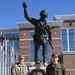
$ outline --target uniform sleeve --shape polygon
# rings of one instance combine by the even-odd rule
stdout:
[[[16,69],[14,64],[11,68],[11,75],[16,75]]]
[[[33,72],[35,71],[32,70],[30,74],[30,75],[34,75]]]
[[[64,65],[62,66],[63,68],[62,74],[65,75],[66,75],[66,73]]]
[[[25,67],[25,69],[26,75],[28,73],[28,69],[26,65]]]
[[[49,64],[46,69],[46,75],[50,75],[49,72]]]

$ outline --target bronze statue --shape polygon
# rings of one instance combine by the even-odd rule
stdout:
[[[24,15],[27,20],[32,24],[35,26],[35,34],[33,36],[34,46],[35,50],[34,54],[35,52],[34,56],[34,60],[35,62],[38,58],[38,51],[41,44],[43,48],[42,54],[43,58],[43,63],[45,63],[46,54],[47,46],[47,38],[48,38],[48,40],[51,46],[51,48],[53,48],[51,42],[51,35],[50,28],[46,21],[47,15],[48,17],[48,12],[46,10],[42,10],[40,13],[40,19],[36,19],[31,17],[29,17],[27,10],[26,11],[27,6],[25,2],[24,1],[22,5],[24,9]],[[46,35],[46,33],[48,33],[48,37]]]

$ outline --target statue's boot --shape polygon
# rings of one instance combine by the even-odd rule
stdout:
[[[43,64],[45,67],[45,63],[46,59],[47,58],[43,57]]]

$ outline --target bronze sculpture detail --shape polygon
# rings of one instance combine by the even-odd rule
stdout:
[[[47,46],[47,41],[46,43],[47,39],[47,37],[50,44],[52,49],[53,49],[53,47],[51,43],[51,35],[50,26],[47,24],[46,19],[48,15],[48,12],[46,10],[42,10],[40,13],[40,19],[36,19],[29,16],[27,10],[26,11],[27,6],[25,2],[24,1],[22,5],[24,9],[24,15],[27,20],[32,24],[35,26],[35,34],[33,36],[34,46],[35,50],[34,54],[35,52],[34,56],[35,54],[34,59],[35,62],[38,58],[38,52],[40,45],[43,47],[42,53],[43,59],[43,63],[45,63],[46,54]],[[46,34],[46,33],[48,33],[48,38]]]

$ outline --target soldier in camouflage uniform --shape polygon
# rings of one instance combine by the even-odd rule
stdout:
[[[35,66],[36,68],[31,71],[30,75],[45,75],[45,71],[41,69],[40,68],[41,62],[42,61],[38,60],[35,62]]]
[[[11,67],[11,75],[27,75],[28,72],[27,67],[24,63],[24,55],[19,55],[19,62],[15,64]]]
[[[48,12],[46,10],[42,10],[40,13],[40,19],[36,19],[29,16],[27,10],[26,11],[27,6],[25,2],[23,2],[24,14],[25,18],[32,24],[35,26],[35,34],[33,35],[34,47],[35,48],[34,52],[35,50],[34,55],[34,60],[35,62],[38,58],[38,52],[40,45],[43,47],[42,53],[43,59],[43,63],[45,63],[46,54],[47,50],[47,41],[46,43],[47,39],[46,33],[48,33],[48,39],[51,46],[53,49],[51,42],[51,35],[50,26],[47,24],[46,19],[48,15]]]
[[[46,74],[49,75],[66,75],[64,66],[62,65],[64,64],[59,63],[58,60],[59,59],[57,54],[52,54],[52,59],[51,57],[52,61],[47,67],[46,70]]]

